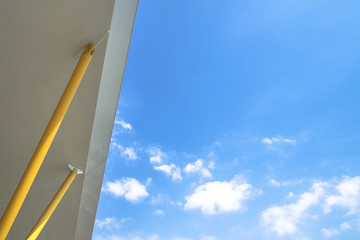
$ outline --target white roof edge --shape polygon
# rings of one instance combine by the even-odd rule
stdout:
[[[114,8],[103,67],[100,84],[89,149],[88,156],[83,185],[75,234],[74,239],[80,240],[87,240],[92,238],[92,232],[94,225],[104,172],[111,138],[114,121],[122,83],[134,24],[138,5],[138,0],[115,0]]]

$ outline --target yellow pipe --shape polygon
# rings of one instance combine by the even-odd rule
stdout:
[[[18,213],[35,178],[38,172],[52,142],[64,117],[67,110],[77,89],[86,70],[95,50],[93,43],[88,43],[85,48],[73,73],[55,110],[29,163],[7,207],[0,221],[0,240],[5,240],[6,237]]]
[[[44,227],[56,208],[61,200],[73,181],[79,171],[76,167],[68,176],[47,207],[35,225],[27,237],[26,240],[35,240],[38,236]]]

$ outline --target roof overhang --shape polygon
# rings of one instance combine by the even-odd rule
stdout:
[[[1,74],[0,89],[0,107],[1,115],[0,134],[0,215],[2,215],[41,137],[77,62],[73,57],[82,47],[108,29],[111,33],[97,48],[93,57],[52,145],[9,234],[7,239],[24,239],[69,173],[68,163],[84,170],[85,174],[77,176],[67,193],[40,235],[38,239],[91,239],[92,232],[112,130],[134,22],[137,8],[138,0],[76,1],[33,1],[0,1],[0,29],[2,37],[0,43],[0,70]]]

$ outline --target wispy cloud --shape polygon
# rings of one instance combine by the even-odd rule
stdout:
[[[146,187],[137,180],[133,178],[124,178],[119,180],[115,180],[115,182],[108,181],[106,182],[104,187],[103,187],[102,191],[111,193],[112,194],[116,196],[124,196],[126,200],[131,201],[129,202],[135,203],[139,202],[145,198],[149,195],[146,189]]]
[[[151,200],[151,204],[154,205],[160,204],[165,202],[165,201],[167,197],[166,197],[162,194],[157,194],[156,196],[152,196]]]
[[[126,159],[131,160],[136,160],[138,157],[135,149],[131,147],[124,147],[119,144],[115,143],[117,142],[112,142],[111,145],[120,151],[120,155]]]
[[[160,239],[158,235],[154,234],[155,235],[151,235],[151,236],[146,239],[148,240],[159,240]]]
[[[147,152],[149,153],[150,157],[150,163],[155,164],[162,164],[167,156],[167,154],[161,151],[159,147],[154,146],[149,148],[148,148]]]
[[[323,235],[327,238],[333,237],[340,234],[340,231],[334,228],[328,228],[330,229],[324,228],[322,228],[321,231]]]
[[[208,236],[204,235],[202,236],[201,236],[200,240],[216,240],[216,238],[212,236]]]
[[[344,223],[340,224],[339,228],[322,228],[321,231],[323,235],[327,238],[330,238],[338,235],[345,231],[346,231],[352,228],[350,224],[347,222],[342,222]]]
[[[198,173],[202,176],[208,178],[212,178],[212,175],[209,170],[205,167],[204,166],[204,160],[200,159],[197,160],[197,161],[192,164],[193,163],[188,163],[184,170],[186,174],[194,173]],[[211,162],[209,167],[214,168],[214,166],[213,162]]]
[[[95,222],[95,226],[100,229],[104,228],[109,229],[118,228],[122,226],[122,224],[129,220],[131,218],[124,218],[120,219],[120,220],[114,217],[109,217],[101,220],[100,219],[96,219]]]
[[[158,240],[163,239],[156,234],[154,234],[147,237],[143,237],[135,235],[127,237],[123,237],[115,235],[96,235],[94,236],[94,240]],[[184,237],[180,237],[176,236],[177,237],[171,237],[170,240],[195,240],[192,238]],[[218,239],[212,236],[202,235],[204,236],[201,236],[200,240],[215,240]]]
[[[164,164],[159,166],[154,166],[154,169],[158,171],[164,172],[166,175],[171,176],[173,181],[178,181],[182,180],[181,171],[181,169],[174,164],[171,164],[169,165]]]
[[[267,138],[268,137],[261,139],[262,143],[270,145],[278,143],[285,143],[292,144],[296,144],[296,139],[285,138],[280,136],[281,137],[277,137]]]
[[[188,238],[178,237],[174,237],[169,240],[192,240],[192,238]]]
[[[144,237],[137,236],[123,237],[116,235],[96,235],[94,238],[94,240],[158,240],[160,239],[158,235],[156,234],[154,234],[146,238]]]
[[[132,131],[133,129],[132,125],[131,124],[126,122],[123,120],[115,120],[114,124],[115,122],[115,124],[120,126],[121,128],[125,130]]]
[[[341,231],[345,231],[351,229],[352,228],[348,222],[342,222],[344,223],[340,224],[340,229]]]
[[[360,176],[351,178],[349,177],[344,177],[340,181],[336,179],[326,182],[315,182],[309,191],[303,193],[296,202],[280,206],[271,207],[262,212],[261,218],[264,225],[266,226],[268,230],[273,231],[280,235],[292,234],[298,231],[298,225],[311,215],[311,209],[324,210],[316,215],[326,214],[332,211],[334,208],[340,210],[342,209],[346,211],[345,215],[349,216],[360,212]],[[325,237],[331,237],[337,235],[346,230],[351,228],[350,224],[343,222],[338,229],[334,228],[322,228],[321,231]],[[292,193],[290,198],[294,198],[294,194]]]
[[[211,215],[221,213],[238,211],[243,209],[242,203],[246,200],[251,196],[251,192],[252,186],[245,181],[241,176],[236,176],[235,178],[229,181],[225,181],[221,182],[217,181],[213,182],[209,182],[196,188],[193,194],[185,197],[186,201],[184,208],[186,210],[195,209],[199,208],[205,214]]]
[[[326,184],[321,182],[317,182],[319,183],[314,183],[310,191],[302,194],[297,202],[291,204],[280,206],[271,207],[266,210],[262,212],[261,218],[263,223],[269,230],[274,231],[278,234],[281,235],[294,233],[297,229],[297,223],[302,219],[308,216],[307,211],[310,207],[318,203],[320,198],[325,193],[325,189]]]
[[[128,158],[128,159],[133,160],[137,159],[138,158],[136,153],[134,149],[135,148],[127,147],[123,149],[122,154]]]
[[[164,215],[165,214],[163,210],[159,209],[157,210],[155,210],[154,213],[156,215]]]
[[[211,161],[208,166],[209,169],[215,169],[215,163],[212,161]]]
[[[111,235],[106,235],[108,236],[100,235],[96,235],[94,238],[94,240],[128,240],[127,238],[119,237],[121,236]]]
[[[269,183],[274,186],[279,187],[285,186],[294,185],[298,184],[302,182],[302,180],[286,181],[278,181],[274,179],[269,179]]]
[[[152,178],[147,178],[146,183],[145,185],[148,186],[150,186],[152,182]]]
[[[270,179],[269,182],[271,185],[278,186],[286,186],[291,184],[291,181],[285,181],[281,182],[277,181],[274,179]]]

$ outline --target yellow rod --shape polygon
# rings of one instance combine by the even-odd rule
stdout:
[[[60,188],[55,195],[33,228],[27,237],[26,240],[35,240],[38,236],[46,224],[56,208],[65,194],[78,173],[78,169],[76,168],[72,171],[71,171]]]
[[[40,168],[52,142],[57,132],[75,93],[87,68],[95,50],[93,43],[88,43],[85,48],[73,73],[54,112],[47,126],[35,151],[13,195],[0,221],[0,240],[5,240],[6,237],[27,195],[34,180]]]

